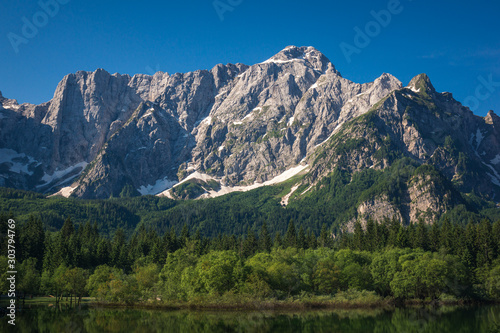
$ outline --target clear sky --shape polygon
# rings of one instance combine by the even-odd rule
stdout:
[[[313,46],[326,55],[345,78],[361,83],[372,81],[384,72],[391,73],[407,84],[412,77],[423,72],[428,74],[437,90],[452,92],[457,100],[469,105],[476,114],[483,116],[491,109],[500,114],[500,3],[496,1],[399,0],[362,0],[342,1],[226,0],[146,1],[44,0],[38,1],[19,0],[0,2],[0,89],[5,97],[16,99],[20,102],[40,103],[50,100],[57,85],[64,75],[81,70],[93,71],[101,67],[112,73],[152,73],[158,70],[171,73],[211,68],[218,63],[243,63],[251,65],[265,60],[289,45]]]

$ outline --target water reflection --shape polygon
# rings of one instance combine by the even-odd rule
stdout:
[[[169,311],[153,310],[96,308],[84,306],[80,308],[70,308],[41,305],[28,307],[18,311],[16,321],[16,331],[21,332],[168,332],[302,332],[424,332],[451,332],[455,333],[466,332],[500,332],[500,306],[423,308],[312,311],[296,312],[274,312],[270,311],[256,312]],[[4,316],[0,321],[0,332],[9,332],[11,328]]]

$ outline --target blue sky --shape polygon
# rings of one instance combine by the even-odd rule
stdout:
[[[138,1],[50,0],[34,1],[21,0],[17,1],[3,1],[0,5],[0,89],[5,97],[17,99],[21,102],[39,103],[50,100],[57,85],[64,75],[81,70],[93,71],[101,67],[112,73],[150,73],[159,70],[171,73],[211,68],[218,63],[243,63],[251,65],[265,60],[289,45],[314,46],[328,57],[344,77],[360,83],[372,81],[385,72],[391,73],[407,84],[412,77],[423,72],[427,73],[438,91],[451,91],[456,99],[472,107],[476,114],[483,116],[491,109],[500,114],[500,26],[499,22],[500,4],[496,1],[448,1],[412,0],[354,1],[324,1],[244,0]],[[367,37],[356,40],[356,27]],[[382,12],[390,16],[382,15],[383,20],[377,21],[373,14]],[[48,8],[42,3],[53,3]]]

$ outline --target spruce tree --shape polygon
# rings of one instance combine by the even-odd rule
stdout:
[[[353,240],[353,244],[356,250],[365,250],[366,243],[365,242],[365,236],[364,231],[360,222],[356,220],[354,227]],[[324,230],[326,233],[326,228],[324,229],[322,228],[320,236],[320,246],[323,241],[322,238],[324,237],[323,234]]]
[[[273,247],[283,247],[283,242],[280,232],[278,231],[275,236],[274,240]]]
[[[297,236],[295,226],[293,220],[290,220],[287,231],[284,238],[284,247],[297,247]]]
[[[249,257],[253,255],[256,251],[258,247],[258,244],[257,239],[255,233],[251,229],[249,226],[247,229],[247,234],[244,241],[243,242],[243,246],[242,253],[244,257]]]
[[[300,226],[297,238],[297,248],[302,249],[306,248],[306,242],[307,244],[306,237],[304,230],[302,226]]]
[[[420,219],[416,226],[414,244],[412,245],[416,248],[420,248],[427,252],[428,249],[428,236],[427,227],[424,222],[424,221]]]
[[[431,227],[431,229],[429,233],[429,240],[428,245],[430,250],[434,252],[437,252],[440,248],[440,228],[438,223],[434,222]]]
[[[258,241],[259,243],[259,250],[261,251],[270,252],[272,245],[272,241],[268,231],[266,222],[264,221],[261,228]]]
[[[45,238],[45,234],[42,222],[40,218],[30,215],[28,221],[25,225],[20,228],[19,235],[19,260],[23,261],[29,258],[36,258],[37,267],[36,268],[39,272],[42,268],[43,264],[43,259]]]

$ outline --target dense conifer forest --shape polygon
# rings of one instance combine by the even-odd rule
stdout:
[[[185,224],[179,232],[173,226],[161,232],[142,224],[129,236],[119,227],[111,234],[100,232],[98,222],[88,222],[75,226],[71,218],[66,219],[59,230],[54,231],[35,215],[30,215],[25,223],[17,225],[15,241],[17,250],[18,291],[22,295],[52,295],[57,298],[91,296],[102,302],[130,304],[177,304],[184,302],[200,304],[222,299],[228,302],[308,300],[312,302],[364,302],[375,304],[389,300],[490,301],[500,300],[500,220],[492,223],[487,219],[462,225],[446,218],[440,223],[427,225],[422,222],[403,226],[396,220],[368,221],[364,227],[358,221],[352,233],[332,233],[326,224],[322,225],[319,233],[303,227],[290,219],[284,232],[271,232],[265,220],[257,231],[249,225],[243,234],[221,233],[210,237],[202,235],[199,230],[192,232]],[[1,213],[1,254],[7,253],[7,220],[16,216]],[[7,256],[0,256],[0,272],[5,275],[7,271]],[[8,289],[6,275],[0,278],[1,294]]]

